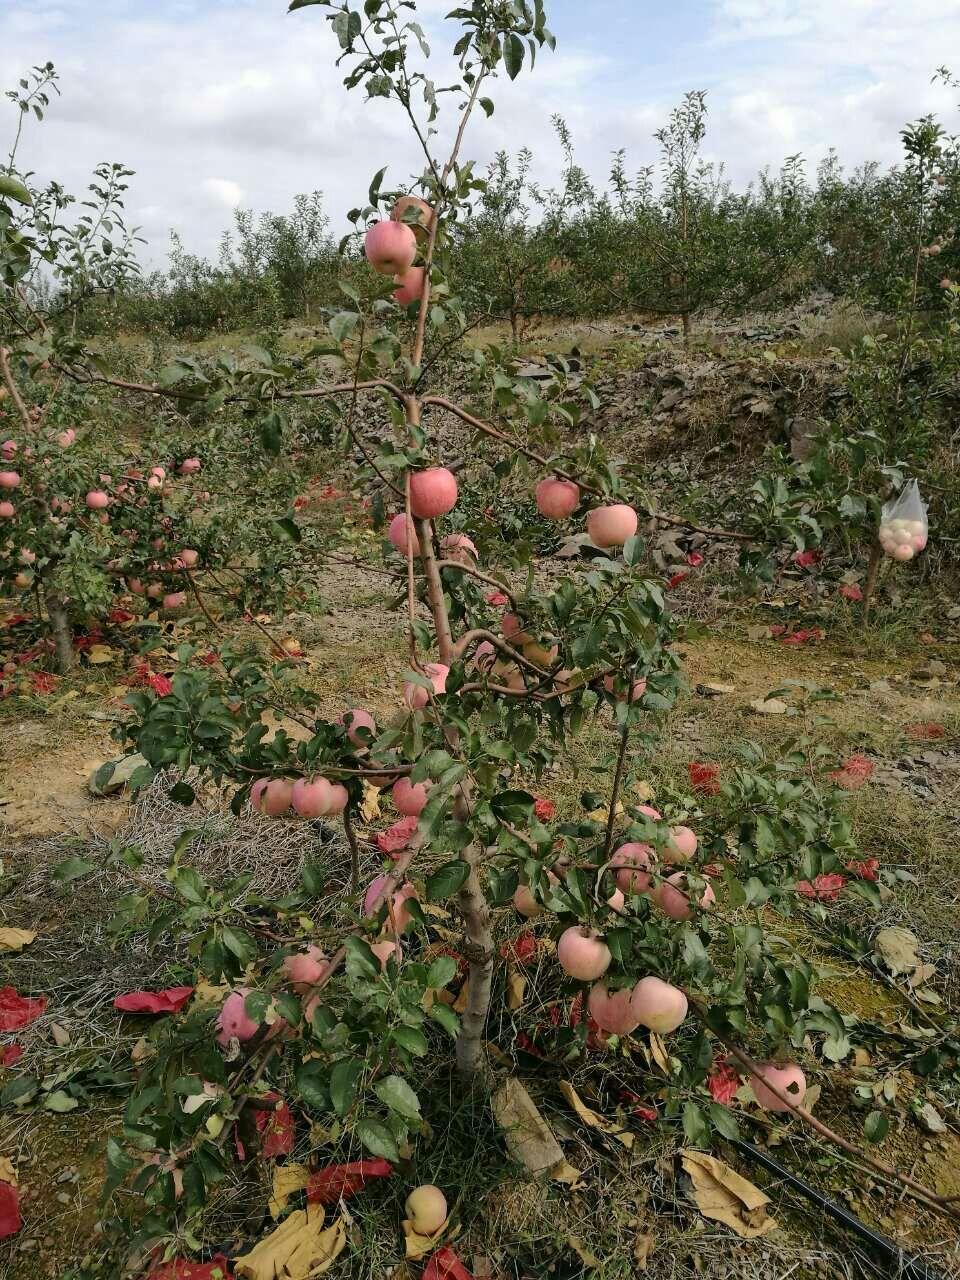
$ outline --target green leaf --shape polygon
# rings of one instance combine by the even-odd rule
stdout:
[[[460,1029],[460,1021],[456,1014],[446,1005],[436,1002],[429,1009],[429,1016],[441,1026],[451,1037],[456,1038]]]
[[[193,787],[183,781],[178,781],[170,790],[169,795],[171,800],[184,806],[188,806],[194,803],[196,796]]]
[[[874,1144],[882,1142],[889,1130],[889,1118],[883,1111],[873,1111],[866,1118],[864,1124],[864,1134],[867,1140]]]
[[[68,883],[86,876],[98,869],[96,865],[76,856],[72,856],[57,864],[53,870],[53,878],[61,883]]]
[[[29,1103],[35,1096],[39,1087],[38,1081],[34,1077],[25,1075],[16,1077],[0,1093],[0,1106],[23,1106]]]
[[[427,1054],[429,1045],[426,1038],[420,1030],[412,1027],[398,1026],[393,1029],[391,1033],[393,1040],[408,1052],[417,1057],[422,1057]]]
[[[430,965],[426,979],[426,987],[440,989],[446,987],[452,980],[457,972],[457,963],[451,956],[439,956]]]
[[[721,1136],[730,1139],[736,1139],[740,1137],[739,1127],[735,1117],[728,1107],[718,1103],[711,1103],[708,1107],[709,1116],[713,1126]]]
[[[284,537],[295,543],[301,542],[301,532],[295,521],[292,518],[286,517],[277,520],[273,522],[273,527]]]
[[[511,33],[505,40],[503,53],[505,67],[511,80],[515,80],[522,67],[525,48],[523,41],[517,34]]]
[[[426,883],[426,897],[429,902],[440,902],[458,892],[468,878],[470,869],[466,862],[458,859],[445,864],[427,878]]]
[[[227,949],[245,966],[257,958],[257,950],[256,943],[249,935],[230,926],[223,926],[221,934],[222,940]]]
[[[380,976],[381,970],[380,964],[374,956],[369,945],[364,940],[352,936],[345,942],[346,958],[345,967],[348,978],[353,979],[359,978],[374,979]]]
[[[76,1109],[79,1105],[79,1101],[62,1090],[56,1090],[45,1097],[42,1104],[44,1109],[57,1113],[65,1113]]]
[[[330,1073],[329,1089],[334,1111],[341,1117],[345,1116],[352,1105],[356,1095],[358,1083],[365,1066],[364,1060],[358,1058],[342,1059],[335,1063]]]
[[[407,1120],[419,1121],[421,1117],[420,1102],[411,1086],[399,1075],[390,1075],[376,1085],[374,1091],[384,1104]]]
[[[301,1064],[296,1071],[296,1085],[300,1096],[307,1105],[318,1110],[326,1110],[329,1105],[329,1094],[326,1064],[316,1059],[309,1059]]]
[[[478,101],[485,114],[489,118],[494,112],[494,103],[489,97],[481,97]]]
[[[693,1145],[704,1147],[709,1145],[710,1133],[710,1128],[705,1115],[699,1106],[691,1101],[687,1101],[684,1106],[683,1115],[683,1127],[686,1138]]]
[[[29,206],[33,204],[33,200],[29,191],[22,183],[10,176],[0,174],[0,199],[11,199],[21,204]]]
[[[395,1138],[385,1124],[381,1121],[373,1118],[365,1117],[359,1121],[356,1127],[356,1133],[364,1147],[374,1155],[397,1163],[400,1157]]]

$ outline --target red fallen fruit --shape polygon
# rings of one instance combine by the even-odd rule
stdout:
[[[779,1066],[773,1063],[760,1064],[761,1075],[750,1073],[749,1080],[758,1104],[765,1110],[775,1112],[787,1112],[792,1108],[778,1097],[769,1086],[772,1085],[786,1095],[794,1105],[802,1105],[806,1090],[806,1081],[802,1069],[796,1063],[789,1063]]]

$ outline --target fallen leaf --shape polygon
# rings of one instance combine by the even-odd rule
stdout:
[[[220,1005],[232,989],[228,984],[212,984],[202,979],[197,984],[194,991],[196,1003]]]
[[[394,1170],[392,1165],[384,1159],[376,1158],[341,1164],[333,1164],[311,1174],[306,1186],[309,1203],[330,1204],[349,1197],[361,1191],[368,1181],[392,1176]]]
[[[13,986],[0,987],[0,1031],[14,1031],[29,1025],[43,1014],[47,1006],[47,997],[20,997]]]
[[[634,784],[633,791],[634,796],[642,803],[648,803],[654,800],[655,794],[653,787],[647,780],[640,780]]]
[[[417,1232],[411,1220],[405,1219],[402,1223],[405,1245],[405,1258],[409,1261],[416,1261],[425,1257],[433,1251],[447,1229],[449,1217],[441,1225],[436,1232],[429,1236]]]
[[[556,1139],[523,1084],[515,1077],[508,1077],[492,1095],[491,1103],[495,1118],[504,1135],[506,1146],[511,1157],[535,1177],[546,1177],[571,1185],[578,1183],[581,1177],[580,1172],[568,1164]]]
[[[175,1259],[149,1272],[146,1280],[232,1280],[232,1273],[229,1268],[229,1261],[223,1254],[219,1254],[207,1263],[197,1263],[180,1259]]]
[[[589,1127],[617,1139],[629,1151],[635,1143],[635,1135],[623,1129],[619,1124],[595,1112],[584,1103],[570,1082],[561,1081],[559,1087],[561,1092],[579,1118]]]
[[[519,1011],[523,1006],[527,983],[525,975],[515,967],[509,966],[506,988],[506,1003],[509,1011]]]
[[[651,1031],[649,1036],[650,1052],[655,1063],[665,1075],[669,1077],[673,1074],[673,1068],[669,1054],[663,1041],[657,1033]]]
[[[750,702],[749,707],[758,714],[769,715],[783,715],[788,713],[790,709],[786,703],[779,699],[772,698],[767,700],[762,698]]]
[[[7,1157],[0,1157],[0,1239],[5,1239],[14,1235],[20,1230],[22,1223],[19,1205],[19,1196],[17,1174],[12,1162]]]
[[[346,1220],[341,1216],[328,1228],[324,1228],[324,1207],[311,1205],[305,1210],[295,1210],[287,1219],[246,1254],[234,1259],[236,1275],[243,1280],[310,1280],[327,1271],[346,1246]]]
[[[53,1021],[50,1025],[51,1034],[55,1043],[59,1047],[65,1047],[71,1043],[71,1036],[69,1030],[61,1024]]]
[[[177,1012],[185,1005],[194,993],[193,986],[180,986],[153,992],[139,990],[123,994],[115,998],[113,1006],[121,1012],[160,1014]]]
[[[23,1046],[16,1042],[14,1042],[0,1049],[0,1067],[8,1068],[16,1064],[23,1055],[24,1051]]]
[[[910,973],[917,969],[920,964],[918,952],[919,940],[910,930],[897,926],[892,926],[879,931],[874,940],[874,951],[881,957],[893,976]]]
[[[468,1008],[469,998],[470,981],[468,976],[463,983],[455,1001],[452,1006],[454,1012],[461,1014]]]
[[[633,1255],[638,1269],[642,1271],[647,1269],[648,1262],[656,1247],[656,1240],[653,1234],[639,1234],[634,1244]]]
[[[734,694],[736,690],[734,685],[713,682],[697,685],[697,691],[709,696],[717,696]]]
[[[363,821],[368,824],[373,822],[380,813],[380,789],[364,779],[362,783],[363,793],[360,810]]]
[[[290,1198],[298,1192],[307,1189],[311,1175],[306,1166],[295,1162],[274,1166],[272,1191],[269,1203],[269,1211],[274,1219],[279,1218],[285,1210]]]
[[[766,1206],[771,1202],[757,1187],[720,1160],[700,1152],[685,1148],[681,1153],[682,1165],[692,1180],[694,1198],[701,1213],[706,1217],[726,1224],[740,1237],[750,1239],[769,1233],[778,1227],[776,1220],[767,1216]]]
[[[565,1240],[569,1247],[580,1259],[587,1268],[598,1269],[601,1265],[600,1260],[575,1237],[569,1236]]]
[[[9,951],[18,952],[31,943],[37,935],[33,931],[15,928],[0,928],[0,951]]]
[[[471,1274],[461,1262],[454,1250],[448,1246],[444,1246],[436,1251],[429,1260],[423,1272],[423,1280],[475,1280]],[[475,1265],[475,1271],[479,1277],[482,1273]],[[484,1274],[491,1275],[492,1271],[488,1271]]]
[[[87,658],[90,665],[103,665],[112,663],[117,658],[117,651],[112,648],[108,645],[100,644],[93,644],[88,651]]]

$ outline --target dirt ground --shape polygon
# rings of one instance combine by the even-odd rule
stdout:
[[[66,1116],[35,1107],[0,1119],[4,1148],[19,1170],[25,1226],[17,1237],[0,1245],[0,1276],[7,1280],[62,1276],[67,1265],[96,1252],[103,1142],[119,1121],[122,1086],[94,1084],[96,1073],[127,1073],[137,1031],[118,1024],[111,996],[135,984],[176,980],[176,956],[111,943],[104,931],[110,887],[53,887],[49,869],[73,853],[101,858],[110,838],[138,841],[158,868],[177,833],[177,814],[119,798],[95,799],[86,787],[92,769],[118,752],[108,735],[115,709],[87,693],[47,715],[5,720],[2,800],[5,895],[0,902],[1,923],[38,930],[38,940],[19,956],[3,956],[0,967],[21,992],[48,994],[49,1011],[20,1037],[28,1051],[23,1063],[90,1082],[85,1102]],[[903,866],[916,878],[899,902],[885,907],[881,919],[913,928],[937,973],[931,984],[948,1005],[958,994],[949,976],[960,944],[957,885],[960,866],[960,671],[952,641],[925,643],[895,661],[867,652],[855,630],[788,647],[754,614],[718,627],[697,628],[680,646],[690,687],[667,725],[668,752],[650,765],[654,785],[680,775],[688,758],[727,760],[745,737],[776,748],[826,715],[817,732],[841,752],[866,751],[877,763],[874,779],[850,801],[863,852]],[[853,1242],[760,1170],[732,1160],[771,1195],[781,1230],[756,1242],[741,1241],[690,1212],[686,1185],[676,1181],[665,1135],[649,1135],[632,1161],[590,1141],[546,1100],[570,1158],[590,1169],[586,1190],[564,1195],[511,1177],[486,1192],[485,1212],[465,1237],[464,1254],[482,1274],[541,1274],[526,1261],[537,1249],[572,1263],[606,1278],[634,1274],[652,1233],[658,1241],[646,1264],[654,1276],[873,1276],[872,1264]],[[283,620],[305,648],[304,677],[321,695],[326,712],[360,704],[388,716],[404,662],[401,621],[385,613],[382,582],[337,569],[327,613]],[[847,1168],[790,1125],[779,1141],[779,1159],[817,1181],[855,1212],[950,1272],[957,1264],[958,1235],[950,1225]],[[960,1194],[960,1118],[943,1089],[892,1067],[902,1097],[932,1100],[946,1122],[945,1133],[926,1133],[904,1108],[878,1153],[903,1166],[943,1194]],[[910,1013],[910,1001],[813,933],[793,937],[820,964],[825,993],[844,1013],[894,1031]],[[204,817],[211,869],[227,874],[249,865],[272,881],[295,867],[304,850],[292,837],[265,857],[262,831],[238,832],[212,807]],[[859,1121],[847,1113],[849,1091],[859,1078],[885,1078],[883,1052],[823,1076],[822,1115],[857,1138]],[[562,806],[571,803],[587,744],[577,746],[543,790]],[[933,723],[943,730],[934,741],[917,740],[911,726]],[[372,1254],[350,1274],[380,1275]]]

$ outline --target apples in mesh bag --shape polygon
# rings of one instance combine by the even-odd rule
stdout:
[[[922,500],[916,480],[910,480],[897,496],[883,506],[879,531],[879,540],[885,554],[898,561],[910,561],[926,547],[928,535],[927,509]]]

